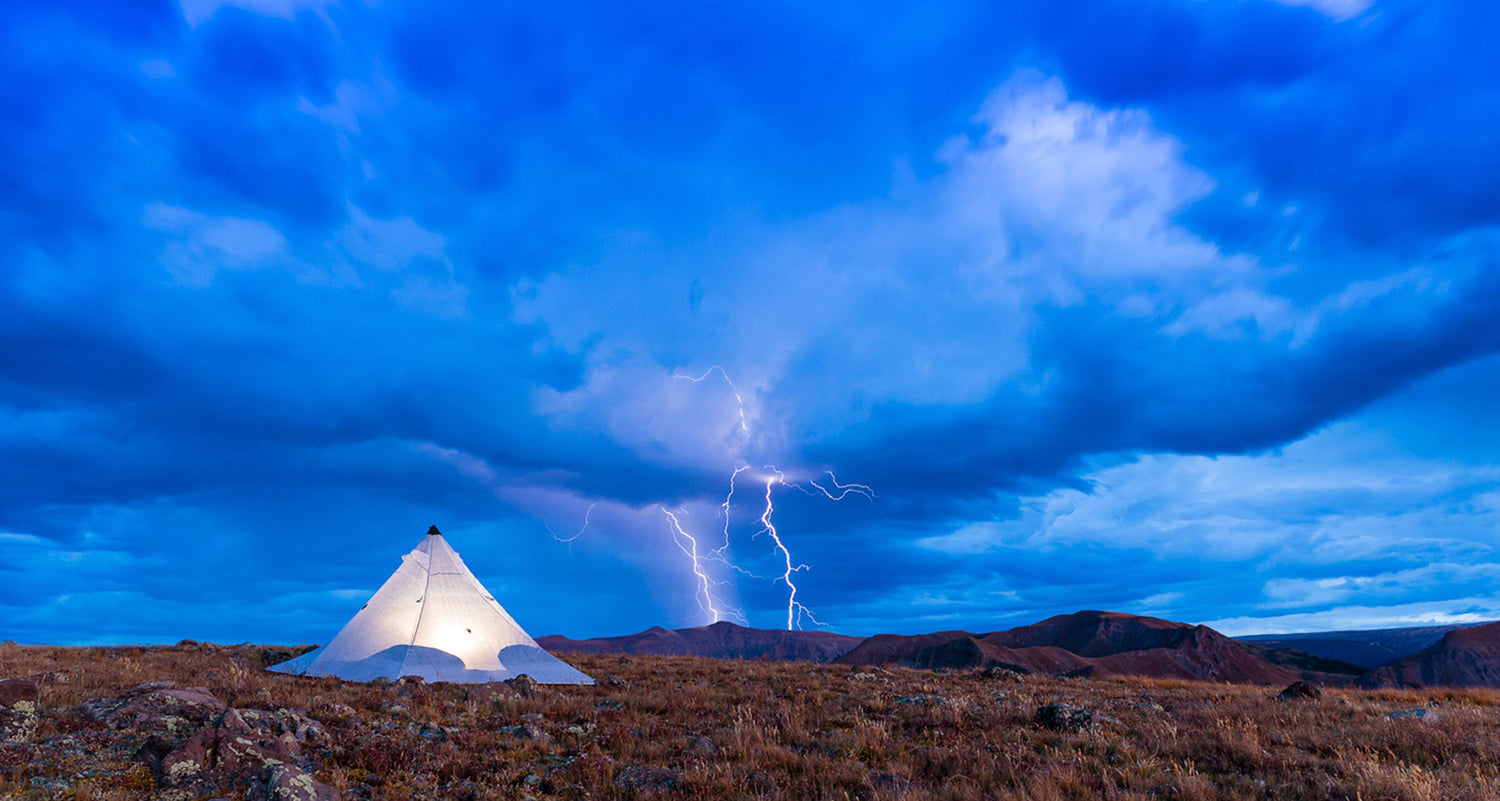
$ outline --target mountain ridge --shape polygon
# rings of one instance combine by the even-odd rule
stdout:
[[[1231,638],[1209,627],[1120,612],[1085,610],[987,634],[956,630],[911,635],[879,634],[863,638],[831,632],[755,629],[723,621],[707,626],[667,629],[657,625],[635,634],[577,639],[552,634],[536,639],[548,651],[602,654],[676,655],[846,664],[852,666],[898,666],[932,669],[993,669],[1064,676],[1146,676],[1211,681],[1275,684],[1303,680],[1327,685],[1428,686],[1435,684],[1500,687],[1500,623],[1465,627],[1430,627]],[[1397,657],[1377,666],[1337,658],[1337,646],[1302,649],[1290,644],[1305,640],[1316,645],[1325,642],[1353,642],[1368,649],[1358,652],[1365,661],[1383,649]],[[1428,644],[1427,648],[1399,653],[1408,644]]]

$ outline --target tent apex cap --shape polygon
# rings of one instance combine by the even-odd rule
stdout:
[[[430,536],[441,536],[441,533],[438,528],[434,525],[433,525],[428,528],[427,535]]]

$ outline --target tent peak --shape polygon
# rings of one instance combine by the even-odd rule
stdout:
[[[441,533],[438,528],[434,525],[433,525],[428,528],[427,535],[430,536],[441,536]]]

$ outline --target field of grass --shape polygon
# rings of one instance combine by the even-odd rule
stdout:
[[[40,688],[41,723],[33,742],[0,744],[0,798],[192,798],[157,786],[150,771],[133,757],[147,735],[94,720],[77,707],[155,679],[202,687],[236,709],[300,709],[327,728],[327,738],[308,750],[317,778],[353,799],[581,798],[946,799],[1475,799],[1500,798],[1500,691],[1325,691],[1320,699],[1277,701],[1276,688],[1137,679],[1061,679],[1000,673],[863,670],[839,666],[661,657],[574,656],[568,660],[600,681],[593,687],[543,686],[529,692],[409,683],[381,686],[264,673],[260,648],[187,643],[173,647],[91,649],[0,645],[0,678],[32,678]],[[1093,712],[1092,724],[1076,730],[1053,730],[1037,723],[1038,707],[1061,701]],[[1388,712],[1427,709],[1426,715],[1390,719]]]

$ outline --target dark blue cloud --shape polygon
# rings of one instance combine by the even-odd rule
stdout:
[[[1486,6],[1379,1],[1348,20],[1271,2],[1100,2],[1073,9],[1046,3],[954,5],[935,10],[670,5],[625,11],[582,3],[545,10],[461,3],[361,5],[23,4],[0,27],[0,233],[10,245],[0,264],[0,571],[0,638],[61,641],[319,639],[346,617],[432,522],[444,527],[478,573],[530,629],[583,635],[699,621],[692,578],[657,506],[678,509],[699,537],[723,539],[719,505],[738,466],[730,552],[751,572],[775,577],[784,559],[757,530],[769,464],[806,489],[827,469],[878,494],[836,502],[774,484],[777,514],[805,601],[832,624],[856,633],[943,627],[985,630],[1073,608],[1109,607],[1252,627],[1426,619],[1500,608],[1492,581],[1497,444],[1471,432],[1495,429],[1497,164],[1484,133],[1500,122]],[[785,621],[786,585],[714,569],[722,602],[761,626]],[[591,507],[590,529],[567,545],[547,534],[577,527]]]

